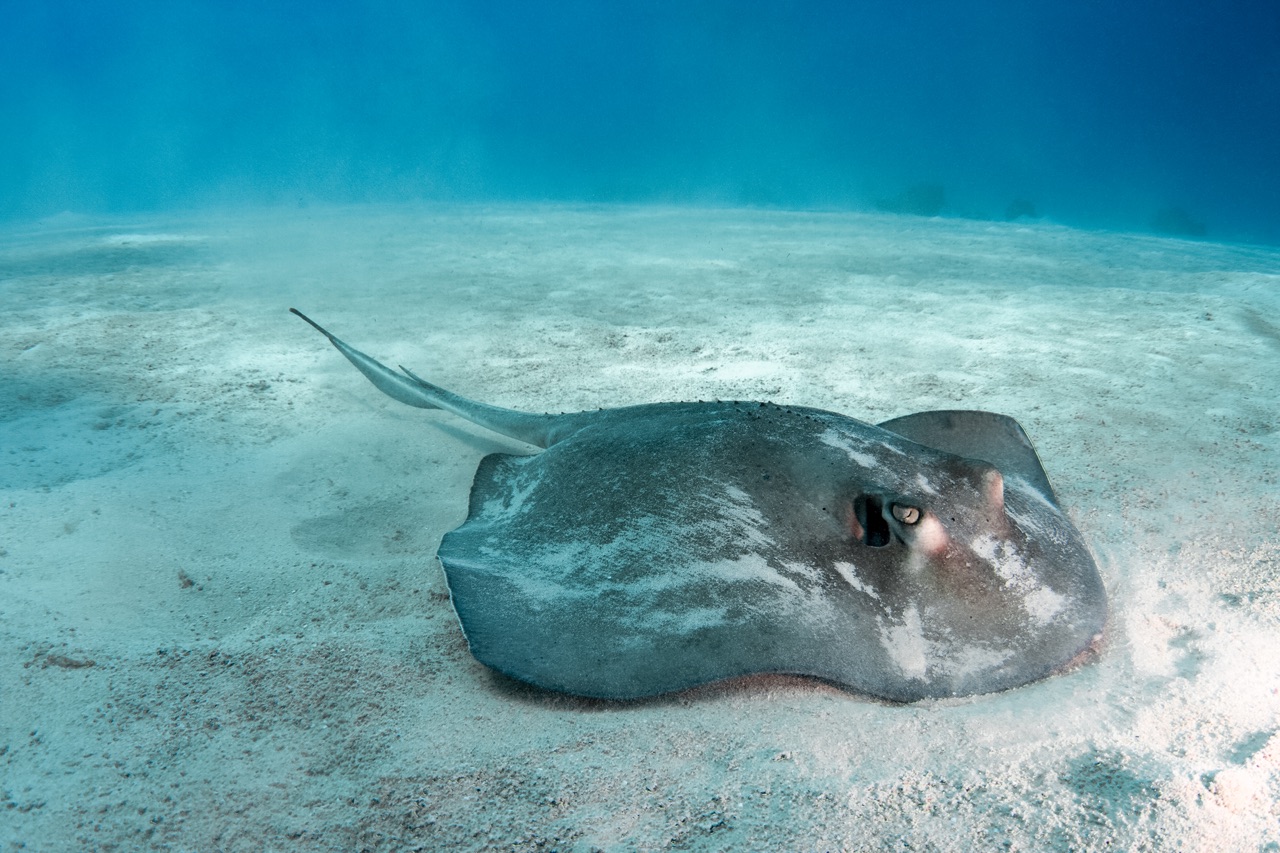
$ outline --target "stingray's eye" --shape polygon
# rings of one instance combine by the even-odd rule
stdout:
[[[914,525],[920,520],[921,512],[919,508],[896,503],[891,506],[891,511],[893,515],[899,522],[909,525]]]

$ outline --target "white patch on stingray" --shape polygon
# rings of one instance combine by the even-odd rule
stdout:
[[[821,576],[820,572],[816,567],[803,562],[793,561],[785,561],[782,566],[792,574],[815,582],[819,580]]]
[[[635,564],[631,556],[636,552],[636,542],[621,537],[605,545],[593,546],[574,543],[547,551],[534,571],[522,573],[508,579],[526,589],[536,588],[536,576],[556,578],[549,588],[564,589],[572,582],[585,592],[595,594],[608,590],[615,590],[642,599],[674,590],[705,587],[708,582],[719,582],[727,585],[760,584],[785,590],[786,595],[803,595],[802,590],[794,580],[772,567],[763,556],[748,553],[731,559],[693,560],[674,572],[655,567],[645,572],[623,571],[613,574],[610,568],[633,569]],[[600,571],[572,578],[566,574],[580,566],[598,567]]]
[[[920,548],[913,548],[908,550],[904,568],[905,572],[910,576],[917,576],[932,569],[933,564],[929,553]]]
[[[1012,490],[1051,509],[1056,513],[1060,510],[1035,486],[1027,480],[1014,474],[1004,476],[1006,490]]]
[[[880,597],[876,590],[864,583],[857,575],[857,567],[850,563],[844,562],[835,562],[834,567],[846,583],[852,588],[878,601]]]
[[[763,532],[767,526],[763,514],[756,508],[749,495],[738,487],[731,485],[724,487],[722,494],[729,502],[710,500],[716,512],[716,517],[710,522],[723,528],[716,532],[726,540],[747,543],[757,549],[774,544],[773,540]]]
[[[982,645],[967,645],[960,648],[948,650],[947,654],[943,656],[946,660],[945,668],[948,675],[960,678],[968,677],[990,671],[1007,661],[1013,654],[1012,650],[995,648]]]
[[[989,534],[985,534],[975,538],[969,546],[977,556],[990,563],[1000,578],[1010,587],[1021,590],[1035,582],[1024,558],[1010,542]]]
[[[658,627],[682,632],[728,624],[746,617],[750,610],[774,612],[777,606],[806,599],[805,593],[790,579],[779,573],[758,555],[745,555],[736,559],[694,563],[678,573],[653,574],[628,583],[604,583],[595,585],[595,594],[612,590],[620,592],[630,599],[632,605],[619,612],[617,618],[624,623],[647,629]],[[758,607],[742,611],[736,619],[731,619],[728,608],[715,606],[691,606],[687,595],[676,593],[679,610],[657,606],[658,597],[675,589],[706,590],[709,582],[737,586],[744,584],[752,585],[761,592]],[[816,614],[821,619],[830,615]]]
[[[511,518],[527,511],[526,502],[536,487],[538,481],[534,480],[522,486],[514,483],[507,494],[486,501],[479,515],[487,519],[497,520],[502,517]],[[538,457],[529,456],[520,459],[512,460],[508,463],[522,468]]]
[[[757,554],[746,554],[733,559],[724,559],[713,562],[703,562],[694,564],[681,572],[689,576],[685,583],[701,583],[708,579],[712,579],[736,584],[754,582],[763,583],[784,588],[793,593],[800,594],[801,590],[795,582],[772,567],[765,558]]]
[[[819,440],[831,447],[844,451],[849,457],[853,461],[862,468],[871,469],[880,467],[880,463],[875,457],[860,450],[848,437],[833,429],[827,429],[819,436]],[[860,442],[863,447],[867,442]]]
[[[1065,608],[1066,598],[1046,586],[1041,586],[1024,596],[1024,606],[1027,612],[1038,625],[1046,625]]]
[[[891,662],[898,667],[904,677],[922,680],[926,677],[928,643],[924,636],[922,624],[917,608],[913,605],[904,612],[901,625],[885,625],[883,621],[879,624],[882,645]]]
[[[1055,536],[1055,541],[1059,541],[1061,537],[1056,535],[1055,529],[1046,529],[1037,515],[1021,512],[1015,507],[1006,503],[1006,514],[1012,523],[1030,537],[1039,539],[1048,536]]]
[[[918,473],[915,479],[916,485],[924,492],[931,495],[937,496],[941,494],[933,485],[929,479],[922,473]]]
[[[1022,597],[1023,608],[1031,619],[1039,626],[1047,625],[1065,606],[1065,598],[1039,582],[1035,573],[1025,559],[1011,543],[990,535],[985,535],[974,540],[971,547],[975,554],[989,562],[1008,588]]]

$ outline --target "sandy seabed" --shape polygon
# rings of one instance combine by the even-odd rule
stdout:
[[[523,206],[263,210],[140,220],[57,219],[0,234],[0,850],[60,850],[1280,850],[1280,250],[1026,225],[823,213]],[[444,413],[408,409],[382,395],[287,308],[295,305],[362,350],[466,395],[511,408],[560,411],[679,399],[763,399],[830,409],[872,422],[928,408],[981,408],[1016,416],[1032,437],[1065,506],[1095,553],[1111,599],[1111,619],[1099,659],[1070,673],[1002,694],[895,707],[799,678],[751,678],[633,704],[594,702],[537,691],[493,673],[469,656],[433,549],[465,517],[471,476],[483,454],[520,447]]]

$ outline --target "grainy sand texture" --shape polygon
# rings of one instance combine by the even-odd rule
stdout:
[[[561,850],[1280,850],[1280,250],[1054,227],[875,215],[652,208],[500,206],[254,210],[148,220],[58,218],[0,234],[0,850]],[[1015,416],[1032,437],[1064,504],[1095,554],[1110,596],[1111,617],[1099,659],[1070,673],[1006,693],[896,707],[797,678],[758,677],[637,703],[599,703],[542,692],[494,674],[470,657],[434,553],[441,536],[464,520],[472,474],[486,452],[528,450],[444,413],[411,409],[384,397],[287,308],[295,305],[368,354],[481,401],[522,409],[564,411],[666,400],[757,399],[825,408],[873,422],[928,408],[982,408]]]

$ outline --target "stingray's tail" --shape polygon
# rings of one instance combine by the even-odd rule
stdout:
[[[481,426],[512,438],[545,448],[549,442],[549,433],[558,416],[546,414],[533,414],[487,405],[468,399],[422,380],[404,367],[399,368],[404,374],[397,373],[369,356],[349,346],[298,310],[291,307],[291,311],[320,332],[362,373],[379,389],[397,401],[419,408],[437,408],[452,412]]]

